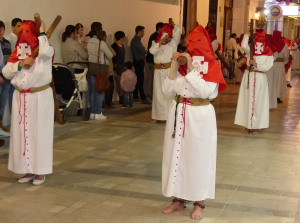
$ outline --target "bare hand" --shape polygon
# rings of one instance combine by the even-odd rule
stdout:
[[[27,57],[27,58],[23,60],[20,64],[21,67],[29,67],[33,65],[35,61],[36,60],[31,57]]]
[[[187,52],[183,53],[180,55],[186,57],[187,61],[187,67],[189,71],[192,71],[194,68],[192,64],[192,60],[191,56],[187,53],[185,53]]]
[[[173,55],[173,61],[177,63],[177,60],[179,56],[180,56],[182,55],[178,52],[175,52]]]
[[[45,25],[43,20],[41,20],[40,30],[40,34],[41,33],[45,32]]]
[[[159,41],[160,46],[161,44],[169,42],[171,39],[168,35],[166,36]]]
[[[250,59],[249,64],[255,66],[253,67],[257,67],[257,64],[254,59]]]
[[[3,80],[5,79],[0,76],[0,84],[2,84],[6,81]]]

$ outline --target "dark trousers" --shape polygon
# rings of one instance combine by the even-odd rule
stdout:
[[[128,92],[124,91],[123,94],[123,99],[124,97],[123,102],[123,106],[125,107],[129,106],[132,107],[133,103],[132,104],[133,98],[133,92]]]
[[[107,78],[109,78],[110,86],[108,90],[107,90],[105,94],[106,94],[105,99],[105,104],[109,106],[113,105],[112,104],[112,102],[114,87],[114,80],[112,75],[111,75]]]
[[[137,83],[135,89],[133,93],[134,98],[136,99],[138,98],[138,94],[140,94],[141,99],[144,100],[146,99],[143,86],[144,84],[144,70],[145,64],[144,60],[140,60],[142,61],[133,61],[133,65],[135,69],[135,72],[137,76]]]

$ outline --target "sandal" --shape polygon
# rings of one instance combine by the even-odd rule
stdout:
[[[193,205],[195,206],[199,206],[201,209],[205,209],[205,204],[197,203],[199,202],[194,202]]]
[[[182,204],[184,208],[186,208],[185,203],[186,201],[182,199],[174,198],[172,201],[172,203],[178,202]]]

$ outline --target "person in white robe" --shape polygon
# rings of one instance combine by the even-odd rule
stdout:
[[[263,29],[257,29],[254,42],[255,43],[254,56],[253,60],[250,59],[250,48],[248,43],[249,39],[249,35],[245,34],[241,46],[245,52],[247,56],[247,63],[248,67],[245,72],[242,81],[239,92],[236,114],[234,123],[241,126],[245,127],[248,133],[255,133],[261,130],[269,127],[269,98],[268,85],[266,73],[273,65],[273,54],[269,47],[265,44],[265,33]]]
[[[168,74],[171,64],[173,54],[177,51],[177,47],[179,43],[181,35],[181,28],[176,25],[175,24],[173,32],[170,24],[164,24],[164,25],[160,32],[156,41],[153,41],[149,51],[154,57],[155,68],[154,75],[153,89],[152,110],[152,119],[158,122],[167,120],[167,116],[168,112],[172,99],[172,98],[166,95],[162,91],[162,85]]]
[[[174,53],[172,64],[168,76],[163,83],[163,92],[167,95],[174,98],[171,105],[168,115],[165,132],[163,155],[162,172],[162,194],[167,197],[175,196],[171,205],[162,210],[163,213],[171,213],[183,209],[185,201],[195,201],[194,208],[190,216],[193,219],[200,219],[203,217],[204,201],[207,199],[214,199],[215,195],[216,162],[217,142],[217,131],[215,111],[210,101],[216,98],[219,92],[226,89],[226,84],[221,71],[220,65],[216,60],[212,48],[211,43],[205,30],[202,26],[199,26],[189,33],[187,44],[189,53]],[[184,56],[187,60],[187,71],[182,70],[177,72],[179,65],[177,61],[179,56]]]
[[[294,37],[292,42],[291,45],[291,52],[290,52],[293,58],[292,69],[293,70],[299,70],[300,68],[300,53],[299,46],[297,40],[297,39],[298,38]]]
[[[41,185],[45,180],[45,174],[52,174],[53,166],[53,137],[54,115],[54,103],[52,90],[49,85],[52,79],[52,58],[55,50],[49,45],[47,37],[44,31],[44,26],[43,21],[40,28],[41,35],[37,38],[38,35],[34,21],[24,21],[22,24],[16,47],[3,71],[4,76],[11,81],[15,88],[13,99],[12,114],[11,135],[9,155],[8,169],[18,174],[26,174],[17,181],[22,184],[33,180],[33,185]],[[39,46],[39,53],[36,59],[30,57],[37,46]]]
[[[273,67],[274,72],[274,76],[276,84],[276,91],[277,103],[281,103],[284,102],[280,99],[286,97],[286,86],[287,88],[286,82],[286,78],[285,65],[289,60],[289,54],[288,45],[282,40],[281,33],[280,31],[275,30],[273,31],[272,44],[278,53],[277,57],[275,59]]]
[[[269,97],[269,109],[273,109],[277,108],[278,103],[277,102],[277,80],[274,75],[274,66],[272,66],[266,73],[268,83]],[[270,34],[266,34],[266,44],[269,46],[273,53],[273,57],[275,61],[278,56],[278,53],[275,46],[272,43],[272,35]]]

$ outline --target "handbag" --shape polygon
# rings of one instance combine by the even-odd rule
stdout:
[[[110,86],[110,83],[108,78],[109,74],[109,65],[101,64],[99,62],[100,54],[100,50],[101,42],[99,39],[98,56],[98,63],[89,63],[89,74],[93,76],[96,76],[96,90],[101,93],[102,92],[104,92],[108,90]],[[105,61],[105,54],[104,56],[104,63]]]

